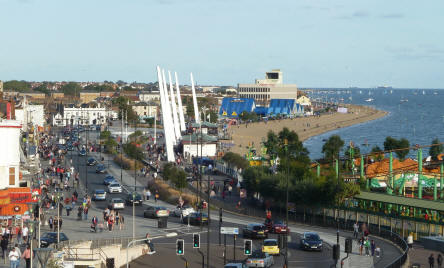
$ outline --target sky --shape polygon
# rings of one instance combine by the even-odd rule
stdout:
[[[274,69],[282,69],[285,83],[294,83],[301,87],[373,87],[381,85],[388,85],[399,88],[444,88],[444,0],[432,0],[421,2],[409,0],[334,0],[124,0],[0,0],[0,80],[57,81],[104,81],[151,82],[157,80],[156,66],[178,72],[180,83],[189,84],[189,73],[192,72],[198,85],[234,85],[253,82],[256,78],[263,79],[265,72]]]

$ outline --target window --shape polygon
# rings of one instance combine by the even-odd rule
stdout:
[[[15,185],[15,169],[14,167],[10,167],[9,170],[9,185]]]

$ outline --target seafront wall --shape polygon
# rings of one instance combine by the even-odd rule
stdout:
[[[303,141],[309,138],[338,128],[342,128],[357,124],[368,122],[386,116],[387,112],[375,109],[371,107],[355,105],[345,105],[348,109],[348,113],[344,114],[335,112],[318,116],[301,117],[290,119],[274,120],[266,122],[262,122],[232,126],[230,130],[234,146],[229,150],[242,155],[247,153],[249,144],[254,144],[259,150],[261,142],[266,139],[267,133],[271,130],[277,133],[285,127],[295,131],[298,135],[301,141]]]

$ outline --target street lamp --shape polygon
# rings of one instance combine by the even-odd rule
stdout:
[[[56,196],[57,206],[57,243],[61,242],[60,241],[60,192],[58,192]]]
[[[286,139],[284,139],[284,144],[285,148],[287,165],[286,180],[286,223],[287,229],[288,231],[289,223],[288,205],[289,197],[289,167],[288,148],[288,140]],[[284,236],[287,241],[285,241],[285,267],[288,267],[288,238],[286,234],[285,236]]]
[[[132,199],[133,197],[132,201],[133,213],[133,241],[135,238],[135,204],[136,192],[133,192]]]
[[[39,211],[38,216],[38,247],[40,247],[40,244],[41,240],[40,242],[41,232],[41,223],[40,219],[41,215],[41,197],[39,197],[38,204],[38,213]]]
[[[32,268],[33,266],[33,238],[34,228],[33,224],[34,226],[33,222],[30,227],[29,234],[30,232],[30,240],[31,238],[30,245],[30,252],[31,250],[30,259],[30,267]]]

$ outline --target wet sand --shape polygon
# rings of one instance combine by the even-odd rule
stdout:
[[[349,126],[374,120],[386,116],[387,112],[374,109],[370,107],[353,105],[348,105],[348,113],[344,114],[338,113],[326,114],[316,117],[315,116],[271,121],[248,124],[247,128],[245,124],[238,126],[232,126],[230,130],[232,134],[232,141],[234,144],[230,151],[244,155],[247,151],[247,147],[250,144],[254,144],[259,153],[259,151],[261,142],[266,139],[267,133],[271,130],[277,133],[285,127],[295,131],[301,140],[303,141],[309,138],[335,129]]]

